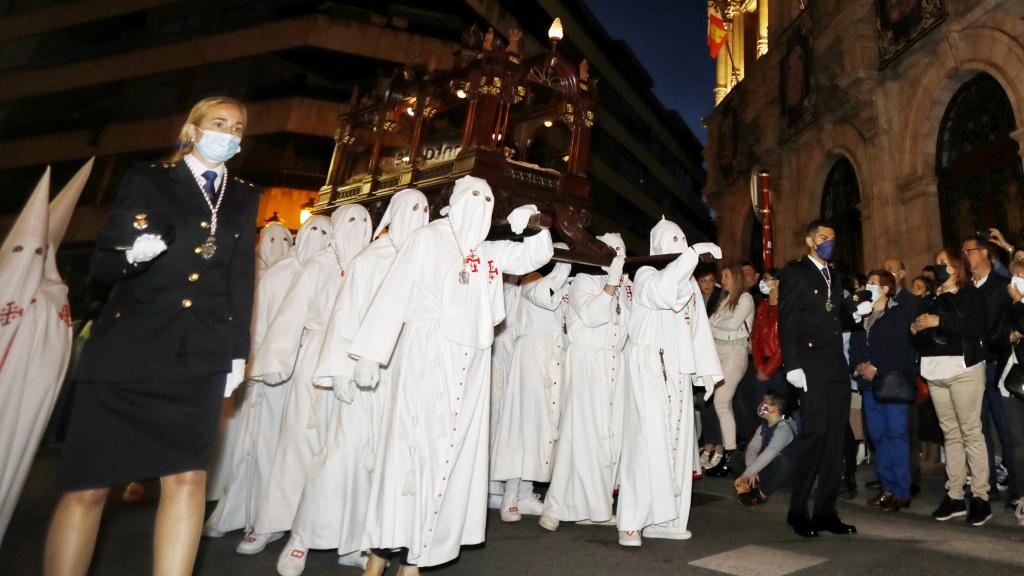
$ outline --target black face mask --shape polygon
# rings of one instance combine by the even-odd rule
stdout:
[[[935,280],[939,285],[943,284],[950,278],[950,274],[945,266],[937,266],[934,271]]]

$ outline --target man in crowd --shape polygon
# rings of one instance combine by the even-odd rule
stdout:
[[[787,522],[800,536],[815,537],[821,530],[837,534],[856,534],[856,528],[841,521],[837,515],[836,502],[841,479],[844,438],[848,424],[851,395],[848,364],[844,354],[842,332],[847,330],[856,312],[853,301],[844,299],[841,278],[830,265],[836,235],[833,225],[816,219],[807,226],[805,238],[807,254],[787,265],[780,273],[779,332],[788,381],[803,392],[801,404],[803,426],[799,438],[790,507]],[[807,514],[809,498],[816,480],[818,486],[811,517]],[[867,308],[862,314],[870,313],[870,302],[866,302]]]
[[[1012,313],[1011,307],[1012,303],[1007,293],[1008,279],[994,271],[992,260],[993,247],[987,238],[979,236],[964,241],[962,248],[971,270],[972,280],[984,300],[986,309],[984,347],[986,363],[986,382],[982,405],[982,426],[988,452],[991,490],[989,498],[998,499],[997,478],[993,447],[992,428],[993,423],[999,436],[1003,459],[1009,478],[1009,485],[1013,487],[1016,474],[1014,463],[1014,446],[998,386],[999,374],[1009,355],[1009,325],[1006,321]],[[1017,497],[1011,493],[1011,500]]]
[[[756,306],[765,299],[765,295],[759,290],[759,282],[762,276],[762,272],[759,266],[755,264],[749,259],[744,259],[741,263],[741,267],[743,278],[744,289],[751,295],[754,300]]]

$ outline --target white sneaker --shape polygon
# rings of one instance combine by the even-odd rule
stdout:
[[[708,462],[708,466],[705,467],[706,471],[712,469],[718,466],[721,462],[724,456],[723,452],[716,451],[711,454]]]
[[[642,546],[642,539],[640,531],[629,531],[618,531],[620,545],[628,547],[638,547]]]
[[[673,529],[661,526],[654,525],[644,528],[642,531],[643,536],[648,538],[682,540],[687,540],[692,538],[692,533],[687,530],[683,530]]]
[[[500,513],[501,520],[508,523],[513,522],[517,522],[521,520],[521,516],[517,504],[518,496],[506,488],[506,490],[503,496],[502,507]]]
[[[343,566],[357,567],[365,570],[368,561],[368,557],[360,551],[356,551],[351,553],[339,556],[337,560],[338,565]]]
[[[489,494],[487,507],[490,509],[501,509],[503,496],[500,494]]]
[[[1020,497],[1017,501],[1016,508],[1014,514],[1016,519],[1019,526],[1024,526],[1024,497]]]
[[[529,494],[527,497],[520,497],[517,503],[520,515],[540,516],[543,511],[543,503],[539,498],[537,494]]]
[[[271,543],[283,538],[284,532],[275,532],[264,534],[249,534],[245,536],[236,548],[236,552],[243,555],[253,555],[261,553],[265,548],[267,544]]]
[[[304,546],[298,537],[293,534],[290,538],[287,544],[280,554],[277,563],[277,571],[280,576],[299,576],[303,573],[308,552],[308,548]]]
[[[560,521],[552,516],[542,514],[538,522],[541,527],[549,531],[554,532],[558,530],[560,523]]]
[[[699,463],[700,467],[704,469],[708,469],[712,467],[710,464],[711,454],[707,449],[702,449],[699,456]]]

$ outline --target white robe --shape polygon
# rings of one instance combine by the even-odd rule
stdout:
[[[470,271],[468,285],[460,285],[458,278],[464,263],[446,217],[414,231],[374,298],[350,350],[353,355],[389,365],[391,378],[377,456],[362,548],[409,548],[409,562],[425,568],[456,559],[461,545],[482,543],[485,535],[488,476],[488,432],[492,329],[504,316],[501,273],[524,274],[543,266],[552,256],[551,236],[546,230],[521,242],[482,242],[476,251],[479,261]]]
[[[265,491],[259,501],[253,531],[260,534],[290,530],[299,503],[309,463],[321,447],[326,436],[330,412],[335,400],[332,390],[313,387],[312,380],[335,299],[342,284],[342,271],[334,247],[329,247],[303,265],[277,311],[251,368],[251,374],[270,388],[283,388],[286,396],[278,438]]]
[[[361,389],[351,383],[355,363],[347,353],[364,314],[397,254],[389,238],[381,238],[371,244],[353,260],[336,300],[314,375],[314,381],[329,385],[339,382],[349,385],[348,399],[339,403],[336,399],[328,424],[325,442],[308,466],[306,481],[292,528],[293,534],[307,547],[313,549],[337,549],[339,556],[360,550],[375,461],[378,431],[389,386],[389,370],[382,370],[379,383],[374,390]]]
[[[627,337],[633,286],[628,280],[611,295],[604,292],[608,277],[580,274],[574,277],[569,293],[568,330],[569,343],[566,356],[559,439],[556,448],[551,483],[545,499],[544,513],[562,521],[609,521],[612,517],[613,490],[616,484],[622,441],[622,425],[625,391],[623,347]]]
[[[721,370],[699,288],[691,274],[698,261],[696,252],[688,249],[679,260],[660,271],[650,267],[641,268],[636,274],[633,306],[626,349],[628,390],[624,422],[617,521],[619,531],[645,530],[644,536],[684,538],[686,532],[690,507],[696,442],[692,388],[698,377],[711,386],[721,378]]]
[[[558,434],[565,341],[566,318],[563,300],[568,301],[567,281],[570,265],[560,263],[550,274],[529,281],[522,286],[517,316],[514,349],[507,381],[502,396],[491,401],[499,406],[497,417],[492,422],[491,480],[520,479],[539,482],[550,482],[554,449]]]

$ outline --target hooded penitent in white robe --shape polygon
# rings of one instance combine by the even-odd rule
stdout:
[[[63,237],[80,194],[91,171],[93,160],[89,160],[54,200],[49,204],[50,173],[47,169],[4,243],[0,255],[0,436],[3,440],[0,444],[0,542],[3,537],[16,505],[40,440],[50,416],[69,362],[72,343],[71,315],[65,285],[56,267],[56,252]]]
[[[368,210],[359,203],[339,207],[331,216],[333,238],[329,247],[303,264],[276,313],[251,367],[251,377],[267,386],[288,388],[279,438],[275,451],[267,488],[258,506],[253,532],[260,534],[284,531],[291,528],[305,482],[307,467],[325,439],[330,412],[335,400],[331,388],[313,387],[313,376],[335,301],[352,259],[368,245],[373,230]]]
[[[239,438],[230,451],[223,454],[221,464],[228,467],[223,491],[213,499],[219,500],[217,506],[206,523],[206,533],[211,535],[243,528],[251,529],[255,521],[255,507],[265,492],[278,439],[286,396],[287,388],[249,381],[239,416]],[[298,231],[294,248],[291,253],[274,264],[260,277],[255,294],[252,324],[252,350],[259,350],[271,322],[303,264],[329,246],[331,226],[328,217],[316,215],[309,218]]]
[[[230,466],[226,459],[226,455],[234,453],[236,443],[240,435],[241,421],[241,406],[244,401],[246,386],[239,386],[230,397],[226,399],[218,436],[218,443],[214,450],[213,464],[210,469],[207,480],[207,500],[216,500],[223,492]],[[261,230],[257,244],[257,252],[256,281],[258,285],[263,273],[280,260],[288,255],[293,246],[293,236],[287,228],[278,222],[270,222]]]
[[[643,536],[679,539],[688,538],[687,525],[690,506],[696,437],[692,386],[712,386],[723,377],[699,288],[692,274],[699,260],[695,250],[688,247],[683,231],[674,223],[663,220],[651,230],[651,255],[681,253],[676,259],[660,271],[652,267],[642,267],[635,274],[633,307],[626,350],[628,381],[620,475],[617,526],[620,531],[643,531]]]
[[[501,273],[526,274],[546,264],[553,254],[550,233],[546,230],[520,241],[483,241],[489,231],[494,198],[485,180],[467,176],[456,181],[446,216],[415,230],[389,271],[365,315],[349,352],[363,363],[374,362],[387,366],[391,373],[370,498],[363,548],[408,548],[410,563],[423,567],[444,563],[457,557],[461,546],[484,541],[488,479],[488,434],[491,350],[494,328],[505,316]]]
[[[559,262],[547,276],[532,274],[522,282],[511,369],[501,398],[497,418],[490,424],[495,431],[491,457],[491,479],[548,482],[551,476],[554,447],[557,439],[561,405],[560,400],[564,357],[566,322],[564,300],[568,300],[567,283],[571,265]]]
[[[359,389],[353,382],[354,361],[348,356],[348,350],[373,297],[395,259],[412,232],[426,224],[429,218],[427,197],[417,190],[404,189],[392,198],[375,234],[377,238],[353,260],[337,298],[314,375],[314,381],[323,386],[334,387],[340,400],[334,407],[329,422],[326,442],[310,464],[300,504],[292,529],[292,540],[281,554],[294,555],[296,549],[337,549],[339,556],[358,551],[361,545],[373,471],[381,416],[389,388],[390,372],[383,369],[376,389]]]
[[[518,317],[518,310],[520,299],[520,277],[504,274],[503,299],[506,312],[505,318],[495,327],[492,348],[490,431],[490,446],[493,446],[496,438],[497,428],[494,423],[498,421],[499,412],[503,399],[503,394],[511,367],[514,350],[516,329],[515,322]],[[490,482],[489,491],[490,495],[501,495],[504,491],[504,482],[496,481],[492,478]],[[497,503],[488,506],[498,507]]]
[[[562,397],[562,410],[551,481],[544,503],[544,516],[563,521],[581,521],[606,522],[612,518],[612,507],[622,441],[622,423],[625,388],[623,347],[626,340],[632,297],[632,283],[626,278],[612,295],[603,291],[609,280],[607,275],[576,274],[571,284],[567,317],[568,342]],[[606,234],[598,237],[621,255],[625,255],[625,246],[619,234]]]

